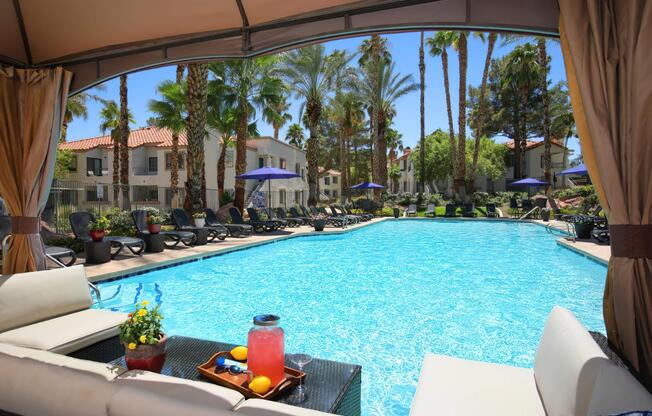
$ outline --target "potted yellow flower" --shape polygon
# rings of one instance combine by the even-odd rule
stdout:
[[[137,303],[134,312],[130,313],[127,320],[119,326],[119,336],[120,340],[125,347],[125,358],[126,364],[129,369],[138,369],[160,373],[165,361],[165,346],[167,338],[161,330],[161,324],[162,316],[159,312],[158,307],[148,308],[149,302],[145,300],[141,303]]]

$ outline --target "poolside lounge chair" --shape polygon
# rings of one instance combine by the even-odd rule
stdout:
[[[288,217],[286,212],[284,208],[280,207],[279,206],[276,210],[276,214],[278,218],[282,219],[288,222],[288,225],[292,227],[297,227],[301,225],[304,225],[304,220],[300,218],[294,218]]]
[[[252,225],[242,224],[225,224],[219,221],[216,214],[213,209],[209,208],[205,208],[204,212],[206,215],[206,225],[213,227],[221,226],[225,228],[228,232],[229,236],[236,237],[245,237],[251,235],[254,231]]]
[[[302,213],[300,213],[296,207],[291,207],[290,209],[290,213],[294,219],[299,219],[303,220],[306,225],[312,225],[313,218]]]
[[[105,236],[104,241],[110,242],[111,248],[116,250],[111,253],[111,258],[117,257],[125,247],[134,255],[142,255],[145,248],[145,242],[140,238],[120,236]],[[75,238],[83,242],[87,242],[91,241],[89,225],[94,221],[94,217],[91,213],[84,211],[70,213],[69,219]]]
[[[344,218],[350,222],[351,223],[358,223],[362,221],[363,220],[359,217],[354,215],[350,215],[336,209],[335,206],[331,205],[330,204],[329,208],[333,216],[338,217]]]
[[[171,211],[172,220],[178,230],[189,231],[197,234],[201,229],[207,230],[208,236],[208,241],[212,243],[215,239],[224,240],[228,234],[228,231],[223,227],[218,228],[205,226],[203,227],[197,227],[192,224],[188,216],[184,210],[180,208],[176,208]]]
[[[259,218],[263,220],[273,221],[277,224],[279,229],[284,229],[290,225],[289,221],[282,219],[277,216],[276,211],[272,208],[266,208],[260,209],[255,211],[259,214]]]
[[[436,217],[436,211],[435,204],[431,203],[429,205],[428,203],[424,216],[428,217],[429,216]]]
[[[67,247],[51,246],[45,245],[45,255],[58,264],[66,267],[70,267],[76,262],[77,256],[75,252]],[[0,215],[0,245],[5,237],[11,234],[11,217],[4,215]],[[0,247],[0,263],[1,265],[2,251]]]
[[[537,349],[533,368],[522,368],[501,364],[475,361],[441,355],[427,354],[424,360],[409,416],[452,415],[460,416],[485,415],[519,415],[538,416],[635,414],[630,412],[652,408],[652,396],[636,379],[624,365],[606,354],[586,329],[571,312],[564,308],[554,307],[547,320]]]
[[[417,214],[417,206],[414,204],[410,204],[407,209],[406,211],[406,215],[409,216],[416,216]]]
[[[445,209],[445,217],[456,217],[457,215],[457,208],[455,204],[448,203],[450,204],[446,204]]]
[[[315,207],[318,213],[320,213],[335,222],[339,222],[344,227],[348,225],[353,223],[353,221],[352,220],[341,215],[339,215],[329,214],[323,206],[321,207]],[[313,207],[311,205],[311,211]]]
[[[251,219],[249,221],[245,221],[240,211],[237,207],[231,207],[229,210],[230,215],[233,223],[236,224],[250,225],[253,227],[254,231],[259,233],[264,232],[271,232],[274,228],[269,225],[266,221],[255,221]]]
[[[183,243],[186,246],[190,246],[194,244],[196,240],[196,235],[190,231],[161,231],[158,233],[164,237],[164,243],[167,248],[171,248],[176,247],[179,243]],[[149,233],[147,222],[147,211],[143,210],[135,210],[130,212],[139,236],[150,234]]]
[[[496,210],[496,205],[492,203],[487,203],[486,206],[486,214],[488,218],[494,218],[498,217],[498,214]]]
[[[372,219],[374,215],[368,214],[363,214],[365,213],[360,214],[354,213],[347,207],[343,205],[335,205],[335,207],[342,211],[344,213],[348,215],[352,215],[361,218],[362,221],[368,221]]]
[[[325,219],[327,225],[331,225],[337,227],[345,227],[348,222],[341,218],[334,218],[326,214],[322,213],[314,206],[310,206],[310,212],[302,205],[302,210],[313,218],[318,218],[319,216]]]
[[[463,211],[462,216],[465,217],[469,218],[473,218],[477,216],[477,214],[475,211],[475,204],[473,203],[465,203],[463,207]]]
[[[263,223],[268,227],[270,231],[274,231],[282,227],[280,221],[269,220],[260,216],[257,209],[253,208],[247,208],[247,212],[251,220],[256,222]]]

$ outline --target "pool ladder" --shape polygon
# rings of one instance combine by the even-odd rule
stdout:
[[[571,226],[571,223],[564,221],[565,227],[566,225],[566,230],[564,231],[557,228],[552,224],[545,225],[547,232],[553,235],[556,235],[570,239],[572,242],[576,242],[576,238],[577,238],[574,227]]]

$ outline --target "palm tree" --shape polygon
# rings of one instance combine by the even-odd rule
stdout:
[[[185,82],[173,82],[168,80],[163,82],[156,88],[162,100],[150,100],[148,104],[149,111],[155,115],[151,119],[151,123],[157,127],[171,130],[172,140],[171,164],[170,179],[170,185],[172,197],[172,208],[178,207],[178,199],[177,201],[179,173],[178,152],[179,135],[183,133],[186,127],[186,92],[187,94]]]
[[[364,78],[360,88],[361,93],[368,107],[372,109],[373,129],[375,152],[374,162],[375,178],[380,185],[387,186],[387,143],[386,136],[387,130],[395,113],[394,103],[403,96],[418,89],[420,84],[414,82],[411,74],[403,76],[395,71],[395,64],[379,60],[376,65],[368,64],[364,69]],[[379,198],[379,193],[375,196]]]
[[[452,112],[450,93],[450,88],[448,72],[448,54],[447,49],[453,45],[457,41],[457,36],[456,32],[446,31],[439,31],[432,38],[426,39],[430,49],[431,56],[441,56],[442,68],[444,83],[449,131],[450,156],[452,163],[452,176],[457,178],[457,164],[453,162],[456,160],[456,143]]]
[[[187,119],[186,128],[188,145],[187,166],[186,197],[184,208],[191,213],[201,212],[205,203],[203,199],[202,190],[204,159],[204,142],[206,135],[207,91],[208,71],[208,64],[200,64],[194,63],[188,65],[187,90]]]
[[[540,85],[542,98],[543,112],[543,123],[544,149],[544,175],[546,183],[552,183],[551,167],[552,169],[551,150],[552,141],[551,132],[550,107],[549,103],[548,84],[547,76],[548,74],[549,60],[546,47],[546,38],[541,36],[537,36],[538,62],[540,70]],[[550,196],[551,188],[549,184],[546,188],[546,195]]]
[[[376,62],[381,59],[388,63],[391,61],[391,55],[389,51],[386,38],[384,38],[377,34],[373,34],[370,38],[363,40],[359,48],[360,54],[358,62],[359,66],[362,67],[366,66],[370,62]]]
[[[454,45],[457,50],[459,59],[459,95],[458,100],[459,104],[458,113],[458,145],[456,162],[457,166],[457,176],[455,176],[453,182],[455,192],[459,195],[465,195],[466,163],[466,97],[467,85],[466,81],[468,60],[467,41],[467,32],[459,32],[457,41]]]
[[[422,167],[425,166],[425,71],[424,48],[424,33],[422,30],[420,33],[419,62],[420,84],[420,146],[421,150],[420,155],[420,163]],[[425,189],[425,171],[423,168],[419,177],[419,190],[421,194]]]
[[[304,140],[304,134],[303,129],[298,123],[292,123],[288,128],[286,136],[286,141],[291,144],[301,149],[303,148]]]
[[[310,134],[307,145],[308,179],[309,191],[308,204],[314,204],[318,203],[318,173],[319,133],[323,110],[323,106],[337,70],[333,60],[328,59],[323,45],[318,44],[291,51],[283,56],[283,66],[280,71],[286,82],[294,92],[296,97],[304,100],[301,110],[302,114],[304,109]],[[338,60],[338,64],[343,63]]]
[[[351,139],[364,121],[365,116],[363,103],[359,95],[354,92],[339,92],[332,101],[332,116],[336,126],[338,138],[339,146],[340,170],[341,174],[340,180],[343,199],[348,199],[350,195],[350,190],[351,182],[350,178],[351,164],[350,155]]]
[[[268,108],[272,108],[281,101],[283,86],[282,81],[275,75],[273,71],[276,58],[267,56],[262,58],[230,61],[210,64],[210,71],[215,75],[216,79],[211,82],[212,88],[221,89],[225,104],[235,109],[236,124],[235,128],[236,136],[236,161],[235,165],[236,175],[240,175],[246,172],[246,145],[249,135],[251,118],[255,118],[256,108],[264,111]],[[235,198],[234,205],[241,210],[244,208],[245,196],[245,180],[236,178],[235,187]]]
[[[89,99],[102,103],[104,102],[102,98],[97,95],[86,92],[80,92],[68,98],[66,106],[66,111],[63,118],[62,124],[61,135],[59,140],[60,144],[66,142],[68,125],[75,118],[81,118],[86,121],[88,113],[87,103]],[[105,86],[101,84],[94,87],[95,90],[100,91],[105,91]]]
[[[100,118],[101,122],[99,127],[103,135],[108,131],[109,132],[113,142],[113,162],[112,167],[113,173],[112,177],[113,191],[113,198],[114,206],[119,207],[120,176],[120,110],[116,102],[111,100],[104,100],[102,109],[100,111]],[[130,114],[130,122],[134,122]]]
[[[130,133],[129,128],[129,114],[127,94],[127,75],[120,75],[120,108],[119,125],[120,147],[120,182],[122,186],[123,205],[121,209],[129,211],[131,208],[129,192],[129,152],[128,141]]]
[[[488,43],[479,95],[478,118],[475,134],[474,150],[470,176],[470,183],[472,184],[476,177],[479,155],[481,138],[484,134],[484,123],[487,116],[486,89],[489,69],[495,44],[498,35],[492,31],[488,36]],[[475,32],[476,37],[484,41],[485,39],[484,33],[480,32]],[[469,191],[473,191],[472,190],[469,185]]]
[[[272,125],[273,129],[273,136],[275,140],[278,140],[280,129],[288,122],[292,120],[292,116],[288,111],[290,107],[290,103],[288,101],[288,97],[285,91],[282,94],[279,98],[279,101],[267,107],[263,111],[263,116],[266,122]],[[283,90],[286,90],[284,86]]]

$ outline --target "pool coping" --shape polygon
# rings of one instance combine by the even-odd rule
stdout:
[[[457,217],[453,218],[441,217],[430,218],[418,217],[402,217],[398,218],[388,217],[382,217],[370,222],[361,223],[342,229],[326,229],[320,232],[311,231],[275,236],[266,240],[243,243],[236,246],[220,248],[210,252],[191,254],[185,257],[159,261],[154,264],[146,264],[130,268],[125,271],[118,271],[95,275],[88,279],[94,283],[102,283],[119,280],[153,271],[165,269],[187,263],[198,261],[252,248],[296,238],[329,235],[342,235],[387,221],[435,221],[439,222],[448,221],[476,221],[528,223],[544,227],[547,225],[530,219],[524,220],[508,218],[473,218]],[[608,265],[609,261],[572,244],[564,238],[556,240],[557,245],[604,265]],[[563,230],[557,230],[564,234]]]

